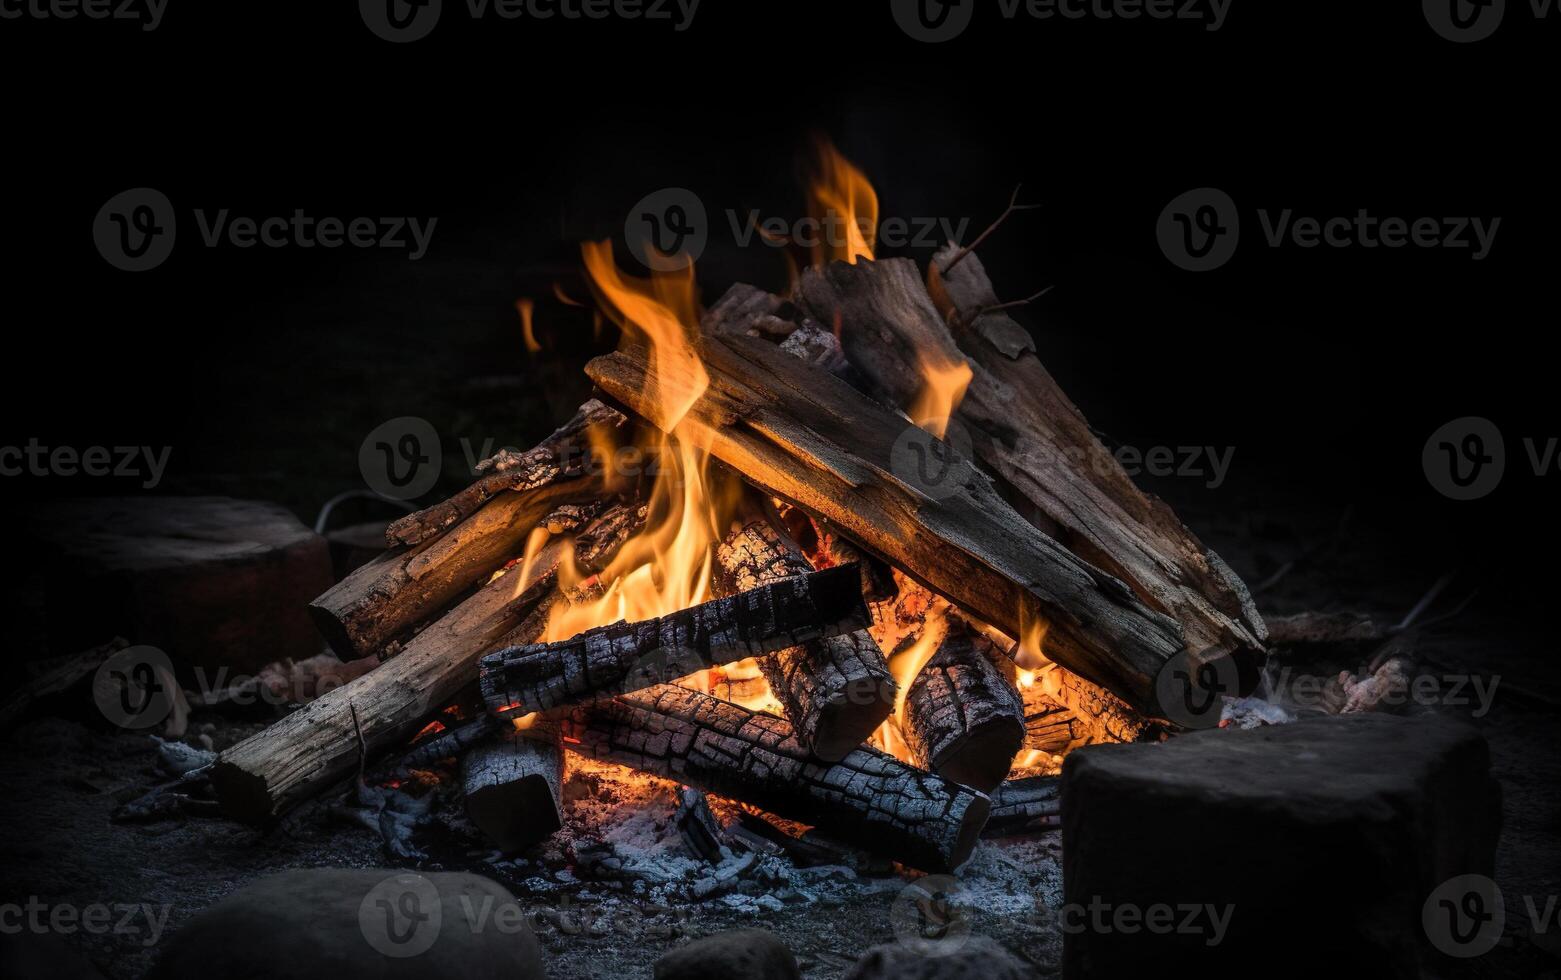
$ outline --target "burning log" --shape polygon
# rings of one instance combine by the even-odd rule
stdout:
[[[956,782],[988,793],[1002,783],[1026,737],[1024,707],[1018,691],[994,658],[1002,656],[991,641],[962,622],[952,623],[935,653],[908,688],[900,729],[916,763]]]
[[[1154,678],[1183,645],[1177,622],[1149,608],[1120,581],[1077,558],[1015,513],[970,464],[949,450],[950,478],[935,498],[907,483],[900,445],[909,433],[904,419],[874,403],[849,386],[758,339],[740,336],[705,336],[700,352],[710,383],[680,419],[666,419],[659,388],[664,380],[652,374],[647,349],[631,345],[590,362],[586,371],[600,387],[660,427],[712,453],[758,487],[830,521],[860,545],[1010,635],[1020,636],[1024,620],[1048,623],[1048,656],[1114,691],[1142,710],[1155,710]]]
[[[499,576],[415,637],[400,655],[342,687],[337,688],[221,754],[211,777],[225,812],[239,820],[262,825],[352,774],[359,764],[360,751],[371,755],[408,739],[437,710],[471,682],[478,658],[520,624],[529,624],[530,639],[540,634],[546,619],[532,615],[544,598],[554,593],[557,563],[566,540],[552,541],[533,562],[528,581],[516,569]]]
[[[570,750],[628,766],[762,808],[784,818],[805,822],[842,839],[930,872],[949,872],[965,862],[987,817],[989,801],[985,795],[908,765],[864,745],[833,764],[809,754],[785,720],[749,710],[689,689],[664,685],[573,709],[562,722]]]
[[[1025,720],[1025,748],[1050,754],[1059,754],[1072,747],[1079,737],[1074,730],[1079,726],[1072,712],[1046,695],[1038,686],[1032,685],[1021,692],[1024,704]]]
[[[758,662],[766,678],[803,744],[825,761],[837,761],[863,742],[891,712],[897,688],[881,652],[869,632],[860,630],[778,651]],[[813,571],[797,545],[757,506],[749,506],[734,520],[733,529],[717,550],[718,583],[729,593],[739,593]]]
[[[1068,671],[1055,667],[1044,672],[1039,687],[1045,696],[1068,709],[1072,716],[1070,730],[1073,737],[1072,745],[1127,742],[1137,741],[1153,733],[1157,726],[1110,692]]]
[[[468,750],[461,760],[462,784],[468,818],[498,847],[507,854],[523,850],[551,835],[562,827],[562,798],[563,758],[561,742],[557,728],[543,723],[526,731],[511,730]]]
[[[1037,776],[1003,782],[993,794],[989,819],[982,833],[983,837],[1011,836],[1058,828],[1061,824],[1060,776]]]
[[[968,435],[976,458],[1000,481],[1000,490],[1034,524],[1074,554],[1128,585],[1143,603],[1178,620],[1188,649],[1201,659],[1234,656],[1253,680],[1267,632],[1244,583],[1160,501],[1139,490],[1038,359],[1031,336],[1005,313],[977,256],[952,244],[936,256],[929,271],[930,296],[911,261],[899,259],[831,265],[805,272],[798,288],[803,306],[817,316],[822,309],[839,316],[841,340],[853,366],[886,403],[909,409],[923,386],[924,362],[968,365],[973,373],[954,417]],[[1100,682],[1103,678],[1087,670],[1078,671]],[[1143,708],[1126,690],[1116,691]]]
[[[589,466],[591,432],[624,426],[626,416],[594,399],[583,404],[576,416],[528,453],[503,458],[503,469],[484,477],[449,501],[397,521],[387,533],[393,543],[412,543],[412,548],[392,550],[357,569],[309,605],[317,627],[343,661],[379,653],[387,643],[441,612],[449,603],[499,569],[521,549],[526,537],[542,518],[562,505],[598,499],[610,493],[601,476]]]
[[[774,581],[746,592],[642,622],[617,624],[591,629],[569,640],[504,649],[482,659],[479,676],[483,697],[490,710],[501,715],[524,714],[663,683],[720,664],[766,654],[863,628],[871,621],[859,589],[859,571],[852,565]]]

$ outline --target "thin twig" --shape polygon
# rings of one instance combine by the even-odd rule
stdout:
[[[1398,624],[1390,628],[1389,632],[1398,633],[1410,629],[1435,601],[1444,589],[1450,584],[1454,577],[1455,572],[1449,572],[1442,575],[1416,603]]]
[[[995,304],[981,308],[969,319],[971,323],[990,313],[1025,306],[1045,295],[1053,289],[1055,285],[1050,285],[1023,299]]]
[[[1021,205],[1017,203],[1019,193],[1022,188],[1022,184],[1015,187],[1008,206],[970,245],[962,249],[942,270],[945,274],[949,272],[977,248],[1015,212],[1041,208],[1042,204]]]

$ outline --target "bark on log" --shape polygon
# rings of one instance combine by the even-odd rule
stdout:
[[[406,520],[398,539],[419,541],[412,548],[392,550],[361,567],[313,601],[309,608],[319,630],[343,661],[378,653],[391,640],[400,638],[418,624],[433,618],[465,591],[480,583],[520,551],[526,538],[538,522],[561,505],[597,499],[611,492],[588,461],[592,426],[607,430],[626,424],[624,415],[593,400],[571,421],[526,455],[531,463],[488,476],[452,500]],[[519,479],[515,492],[493,489]]]
[[[499,849],[508,854],[523,850],[545,839],[562,827],[563,750],[557,728],[540,726],[529,731],[508,731],[465,752],[461,764],[464,801],[468,817]]]
[[[825,761],[836,761],[864,742],[892,711],[897,689],[882,653],[866,629],[805,643],[758,660],[772,691],[803,744]],[[751,504],[739,511],[731,530],[716,552],[718,591],[731,595],[813,571],[800,549],[760,508]]]
[[[1005,657],[989,640],[962,622],[954,622],[935,653],[911,684],[905,701],[901,730],[916,764],[957,782],[988,793],[1003,782],[1026,736],[1024,709],[1019,693],[994,658]]]
[[[1061,802],[1060,793],[1060,776],[1038,776],[1004,782],[992,795],[991,813],[981,836],[988,838],[1032,833],[1060,827]]]
[[[593,398],[581,405],[574,416],[534,448],[524,452],[505,450],[477,464],[478,480],[446,500],[392,522],[385,533],[389,546],[418,544],[443,534],[451,527],[475,513],[490,500],[504,491],[524,492],[557,482],[568,474],[580,472],[587,464],[588,432],[594,426],[615,427],[623,422],[622,414]]]
[[[1020,635],[1024,621],[1048,622],[1048,655],[1147,710],[1155,708],[1154,679],[1183,645],[1177,622],[1146,607],[1122,582],[1080,560],[1016,514],[966,460],[842,382],[759,339],[736,336],[704,336],[700,353],[711,383],[681,420],[663,418],[658,378],[651,376],[646,349],[632,345],[590,362],[586,373],[604,390],[662,428],[711,452],[755,485],[834,523],[857,543],[1011,636]],[[916,450],[944,456],[950,470],[935,489],[913,485]]]
[[[564,717],[563,728],[571,750],[681,782],[817,827],[823,832],[929,872],[950,872],[967,860],[986,817],[990,801],[983,794],[908,765],[864,745],[834,764],[808,754],[784,719],[749,710],[688,689],[665,685],[574,709]]]
[[[710,601],[685,610],[637,623],[619,623],[592,629],[568,640],[509,648],[483,658],[478,671],[482,694],[490,710],[501,715],[521,715],[668,682],[716,665],[768,654],[812,640],[853,632],[871,621],[858,587],[859,574],[853,565],[776,581],[735,596]]]
[[[1127,583],[1145,603],[1178,619],[1194,659],[1234,656],[1245,680],[1255,682],[1268,632],[1244,582],[1211,550],[1205,547],[1165,503],[1139,489],[1109,450],[1095,437],[1083,415],[1040,362],[1030,335],[1003,311],[989,311],[999,302],[977,254],[968,254],[946,275],[942,271],[959,251],[952,243],[935,257],[929,271],[930,291],[937,307],[952,326],[952,342],[970,361],[975,374],[956,418],[966,426],[978,457],[1016,498],[1027,502],[1069,550]],[[951,336],[941,320],[901,321],[903,343],[921,342],[927,335]],[[857,336],[847,315],[841,334],[849,356],[872,339]]]

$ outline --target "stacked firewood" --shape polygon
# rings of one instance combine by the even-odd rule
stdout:
[[[457,496],[391,525],[392,550],[348,576],[311,606],[318,625],[344,660],[380,654],[380,667],[222,754],[212,777],[228,813],[262,824],[359,772],[363,758],[411,749],[425,758],[460,757],[470,815],[502,848],[523,848],[558,828],[563,750],[581,752],[734,799],[926,871],[957,868],[983,831],[1045,827],[1057,801],[1050,788],[1004,779],[1025,748],[1053,754],[1087,742],[1138,739],[1172,727],[1157,698],[1157,677],[1179,655],[1199,665],[1234,660],[1246,674],[1261,656],[1266,632],[1241,581],[1164,506],[1136,488],[1037,359],[1032,337],[1005,313],[975,254],[949,246],[923,277],[908,259],[835,263],[805,272],[790,299],[738,284],[705,314],[697,351],[710,383],[680,418],[664,418],[655,358],[632,342],[586,366],[598,395],[532,451],[500,454]],[[704,450],[749,485],[714,556],[714,600],[647,622],[609,623],[557,642],[536,643],[556,607],[589,598],[559,584],[560,564],[598,572],[646,520],[645,487],[590,462],[592,447],[645,425]],[[968,366],[972,379],[941,440],[908,421],[929,357]],[[755,656],[780,713],[758,712],[679,682]],[[430,721],[455,701],[486,712],[463,724]],[[901,757],[885,752],[884,730],[894,731]],[[1043,652],[1018,640],[1044,634]]]

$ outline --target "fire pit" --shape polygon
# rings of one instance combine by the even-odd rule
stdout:
[[[93,675],[97,704],[142,704],[171,689],[180,708],[151,750],[162,782],[115,795],[114,820],[139,827],[216,814],[255,829],[248,853],[303,839],[298,865],[390,864],[350,926],[387,957],[368,921],[422,895],[440,907],[487,888],[446,872],[477,872],[547,905],[516,930],[628,944],[685,937],[692,906],[785,919],[845,908],[842,934],[874,897],[887,896],[897,947],[856,959],[822,951],[807,966],[903,973],[960,950],[983,976],[1129,971],[1190,947],[1073,939],[1066,909],[1092,908],[1091,884],[1150,909],[1167,882],[1202,887],[1195,854],[1162,855],[1156,818],[1185,841],[1207,817],[1252,850],[1269,820],[1302,842],[1280,863],[1222,854],[1220,879],[1273,921],[1294,913],[1289,881],[1385,809],[1388,844],[1348,852],[1370,867],[1411,866],[1416,846],[1437,855],[1402,876],[1416,888],[1489,863],[1497,823],[1483,742],[1465,733],[1367,724],[1312,730],[1302,716],[1367,715],[1392,706],[1413,681],[1405,641],[1432,615],[1443,581],[1395,626],[1305,613],[1265,624],[1246,583],[1163,502],[1140,489],[1047,370],[1012,311],[1034,300],[1000,297],[977,253],[1023,206],[1019,195],[971,242],[946,242],[927,264],[875,255],[876,198],[867,177],[824,142],[808,194],[814,213],[851,231],[840,244],[804,253],[785,295],[737,282],[704,309],[687,256],[654,254],[649,278],[626,274],[608,241],[580,248],[592,303],[621,329],[620,345],[586,364],[592,395],[533,449],[493,454],[464,490],[388,523],[384,550],[317,595],[307,609],[335,656],[285,665],[250,684],[303,703],[283,716],[190,735],[172,666],[120,671],[123,642],[61,665],[26,696],[52,696]],[[349,915],[362,875],[264,882],[202,918],[162,967],[175,977],[292,888],[315,897],[257,932],[257,945]],[[1423,945],[1396,927],[1350,933],[1327,954],[1413,962]],[[1210,934],[1252,957],[1272,935],[1206,897]],[[1324,692],[1309,704],[1269,658],[1273,650],[1350,656],[1343,669],[1301,659]],[[1035,939],[1022,959],[968,933],[976,909]],[[1301,759],[1309,779],[1348,773],[1329,793],[1295,791],[1272,771]],[[1404,889],[1362,897],[1374,917],[1401,917],[1424,896]],[[1351,752],[1372,743],[1401,771],[1379,781]],[[677,963],[723,963],[745,951],[684,948]],[[446,963],[510,956],[477,943]],[[1060,828],[1078,843],[1064,888]],[[196,706],[230,703],[245,692],[224,688]],[[606,947],[578,976],[612,969]],[[322,576],[324,554],[290,558]]]

